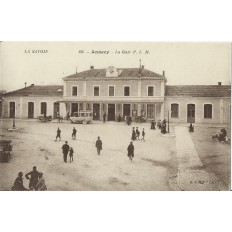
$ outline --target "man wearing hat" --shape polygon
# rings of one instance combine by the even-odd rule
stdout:
[[[37,167],[35,166],[33,166],[33,170],[28,173],[25,175],[26,179],[30,181],[29,184],[29,188],[32,190],[36,190],[36,185],[38,181],[39,177],[39,172],[37,171]]]
[[[132,133],[131,140],[135,141],[136,139],[136,133],[134,128],[133,126]]]
[[[127,149],[128,153],[127,155],[131,161],[131,163],[134,156],[134,146],[132,141],[131,140],[130,144]]]
[[[96,146],[98,155],[100,155],[100,151],[102,150],[102,140],[101,142],[99,135],[98,138],[96,142]]]
[[[13,191],[25,191],[29,190],[25,188],[23,184],[23,174],[24,173],[20,172],[19,171],[18,176],[15,180],[13,187],[10,189]]]
[[[67,140],[64,145],[62,147],[64,161],[66,164],[67,160],[67,156],[69,151],[69,146]]]

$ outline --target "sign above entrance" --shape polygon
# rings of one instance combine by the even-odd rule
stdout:
[[[118,70],[113,66],[111,66],[107,68],[106,71],[106,77],[118,77],[120,75],[121,71],[122,70]]]

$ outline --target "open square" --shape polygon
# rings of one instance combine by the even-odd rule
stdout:
[[[48,190],[161,190],[189,190],[185,185],[178,186],[176,179],[179,172],[179,163],[176,144],[176,137],[167,137],[161,136],[160,129],[150,130],[150,123],[134,123],[129,126],[123,123],[109,122],[104,123],[100,122],[85,125],[79,124],[72,124],[66,121],[62,123],[52,122],[45,122],[20,120],[16,121],[16,126],[19,130],[11,132],[6,130],[13,125],[11,120],[2,120],[3,127],[1,136],[2,140],[6,137],[13,140],[13,153],[9,163],[1,163],[0,173],[2,178],[0,184],[0,190],[10,190],[16,177],[18,172],[21,171],[25,174],[30,171],[35,164],[38,170],[43,172]],[[196,127],[196,132],[191,135],[198,154],[203,165],[199,168],[213,174],[221,182],[225,188],[229,188],[230,173],[229,154],[230,150],[229,145],[211,141],[211,133],[219,129],[214,127],[208,129],[203,125]],[[127,148],[131,140],[131,135],[132,127],[139,127],[140,132],[144,128],[146,133],[145,137],[145,141],[134,141],[135,155],[132,164],[127,157]],[[68,156],[68,162],[64,164],[61,146],[66,142],[74,149],[74,161],[70,164]],[[95,143],[99,135],[103,143],[103,149],[99,157],[97,154]],[[61,128],[61,141],[55,141],[57,127]],[[77,128],[77,139],[73,141],[71,136],[73,127]],[[197,179],[194,177],[188,177],[187,181],[189,185]],[[170,125],[171,134],[175,134],[176,125]],[[197,181],[203,181],[204,177],[198,173],[198,177]],[[28,187],[28,181],[24,178],[24,186]],[[204,140],[198,141],[199,134]],[[213,186],[208,186],[208,191]],[[209,157],[214,157],[210,161]]]

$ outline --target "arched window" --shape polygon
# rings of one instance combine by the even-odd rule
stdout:
[[[175,103],[174,103],[172,104],[171,105],[171,118],[178,118],[179,116],[179,105]]]
[[[205,104],[204,107],[204,118],[212,118],[212,104]]]

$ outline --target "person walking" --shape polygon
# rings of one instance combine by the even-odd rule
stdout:
[[[46,191],[47,189],[45,182],[45,177],[44,179],[43,174],[41,171],[39,174],[39,178],[38,182],[36,186],[37,191]]]
[[[133,141],[137,140],[136,139],[136,133],[134,128],[133,126],[131,139]]]
[[[58,137],[60,142],[61,140],[61,129],[60,131],[59,126],[57,130],[56,140],[54,141],[57,141]]]
[[[99,135],[98,138],[96,142],[96,145],[95,145],[97,149],[97,154],[100,155],[100,151],[102,150],[102,140],[101,142]]]
[[[130,144],[127,149],[128,153],[127,156],[128,156],[130,161],[132,162],[132,160],[134,157],[134,147],[133,142],[130,142]]]
[[[60,122],[60,115],[58,111],[57,113],[57,118],[59,124]]]
[[[77,131],[74,126],[72,134],[72,139],[75,140],[76,140],[76,135]]]
[[[19,171],[18,176],[15,180],[13,187],[10,189],[13,191],[27,191],[29,190],[25,188],[23,184],[23,174],[24,173],[20,172]]]
[[[142,139],[141,140],[145,141],[145,132],[143,127],[142,135]]]
[[[127,116],[125,115],[124,119],[124,123],[127,124]]]
[[[68,121],[70,119],[70,115],[68,111],[67,113],[67,116],[66,117]]]
[[[103,116],[103,121],[105,124],[106,118],[106,113],[104,113]]]
[[[74,151],[72,147],[70,147],[69,154],[70,159],[70,163],[73,162],[73,157]]]
[[[67,157],[69,150],[69,146],[67,141],[65,141],[65,143],[62,147],[63,154],[63,158],[65,163],[67,162]]]
[[[25,175],[26,179],[30,181],[29,184],[29,188],[32,190],[36,190],[36,185],[39,179],[39,172],[37,171],[37,167],[35,166],[33,166],[33,170],[28,173]]]
[[[140,140],[139,135],[140,137],[140,130],[139,132],[138,127],[136,127],[136,136],[137,140]]]

